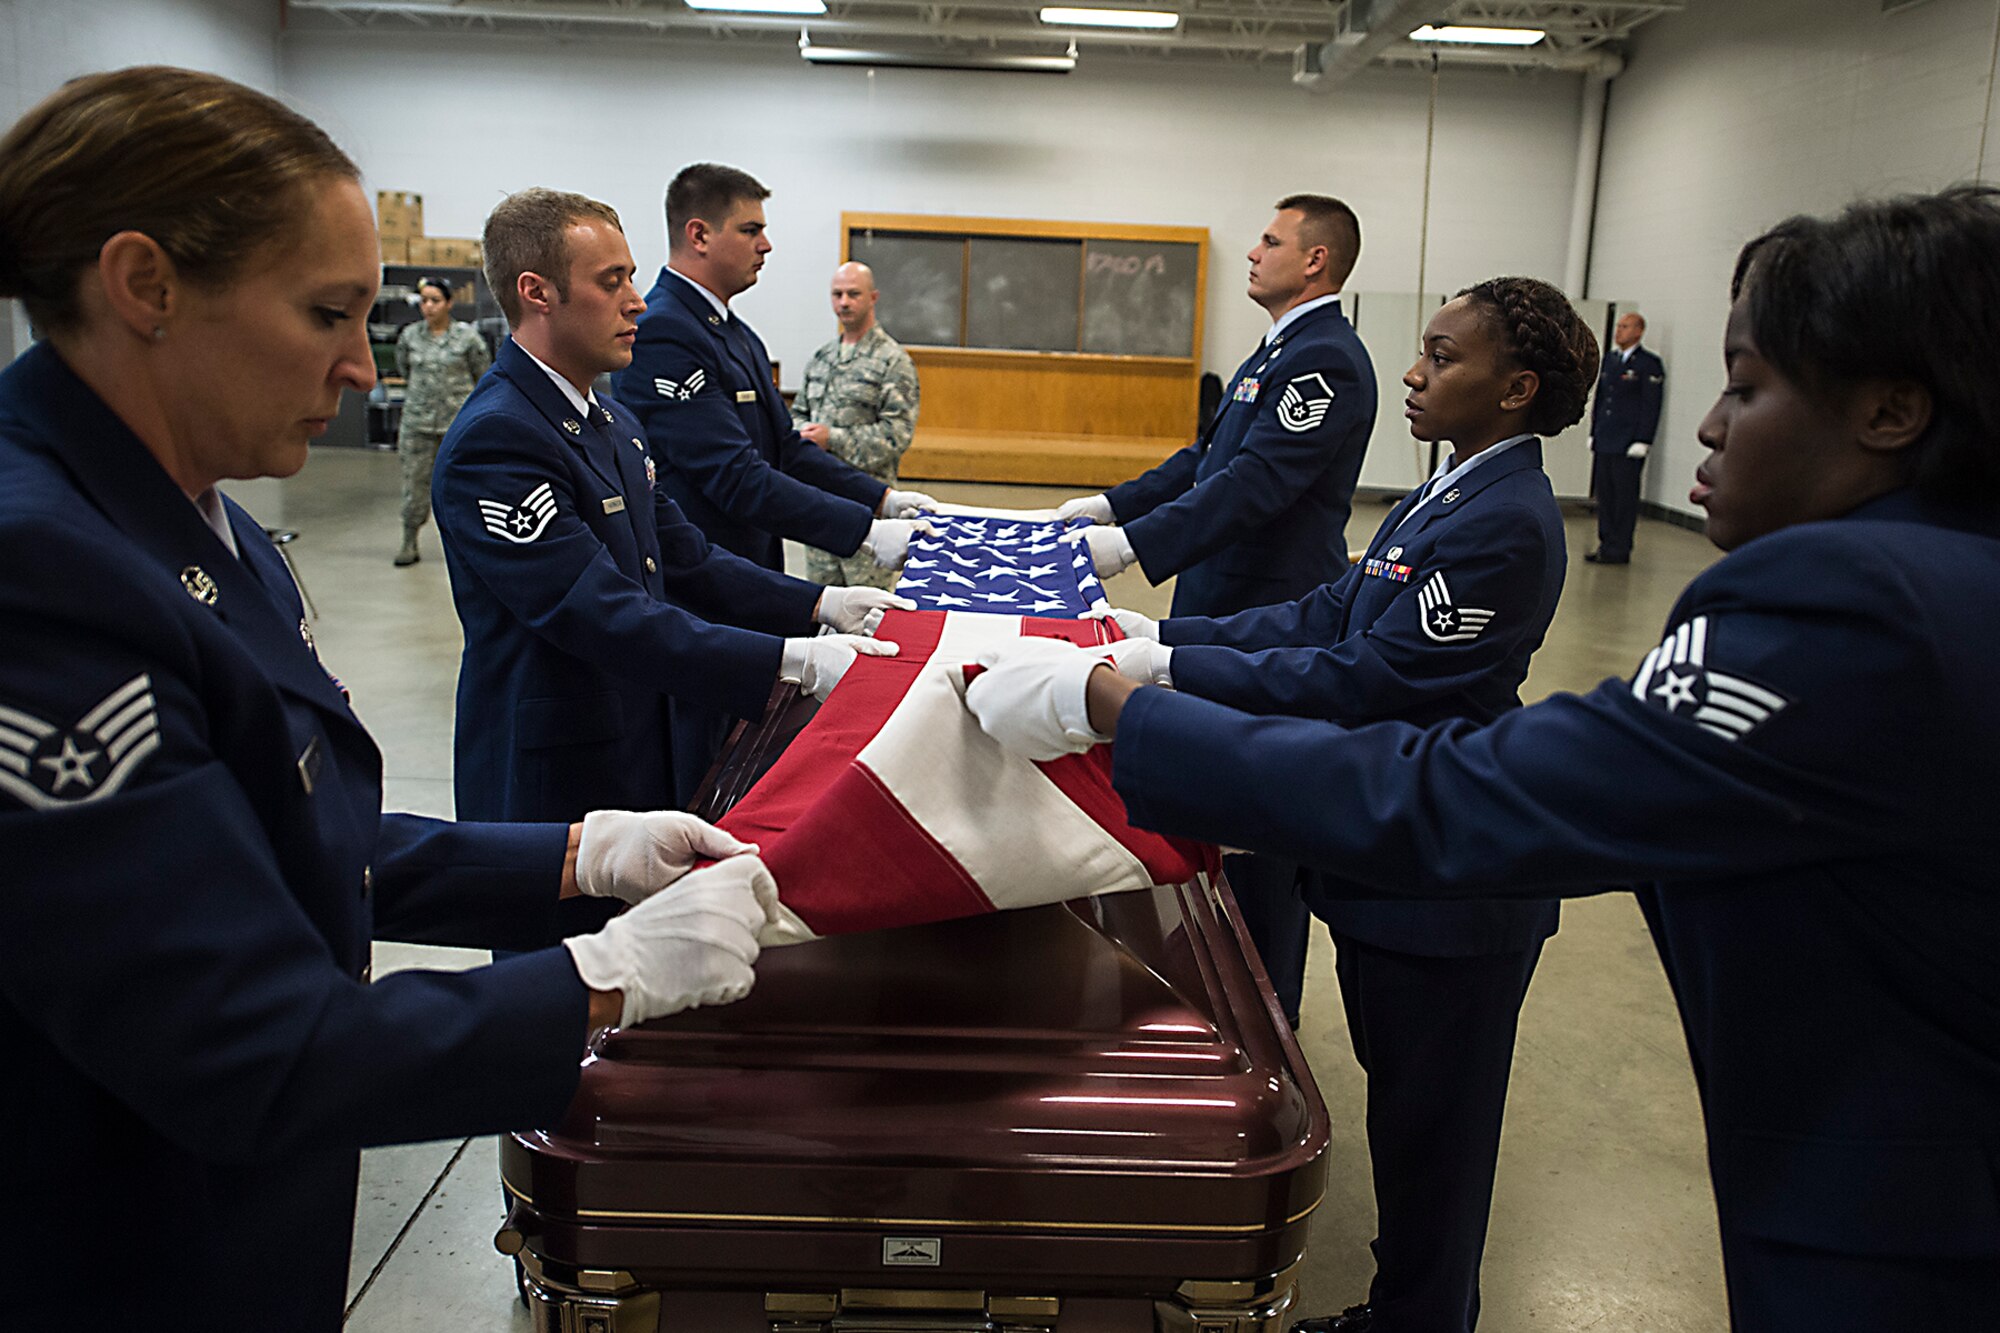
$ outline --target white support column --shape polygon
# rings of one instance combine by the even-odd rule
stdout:
[[[1622,58],[1608,56],[1585,72],[1581,96],[1581,118],[1578,139],[1575,177],[1563,288],[1574,299],[1583,298],[1595,217],[1608,83],[1624,68]]]

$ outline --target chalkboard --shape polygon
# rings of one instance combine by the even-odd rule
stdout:
[[[970,239],[967,326],[967,345],[980,348],[1072,352],[1078,350],[1078,307],[1082,245],[1081,241],[974,236]]]
[[[906,345],[1121,356],[1197,361],[1204,242],[1196,229],[1099,226],[931,217],[844,214],[848,256],[873,266],[882,295],[877,317],[890,334]]]
[[[1185,242],[1137,242],[1092,239],[1086,243],[1083,280],[1083,317],[1081,351],[1094,353],[1181,357],[1192,357],[1199,267],[1199,246]]]
[[[891,337],[906,345],[960,346],[964,288],[963,273],[965,239],[958,237],[856,230],[850,237],[849,257],[872,267],[880,297],[877,309],[878,321]]]

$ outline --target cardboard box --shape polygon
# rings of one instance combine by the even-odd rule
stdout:
[[[422,195],[410,192],[392,191],[379,191],[377,196],[378,230],[385,237],[415,238],[424,235]]]
[[[381,262],[385,264],[403,264],[408,262],[409,241],[405,237],[383,234],[378,236],[381,252]]]
[[[479,240],[468,238],[433,237],[415,237],[408,242],[408,262],[412,264],[467,268],[478,268],[481,264],[481,249]]]

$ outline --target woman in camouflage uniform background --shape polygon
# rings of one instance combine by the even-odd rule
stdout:
[[[398,338],[395,360],[407,383],[397,443],[402,465],[402,544],[392,563],[406,567],[418,561],[417,533],[430,517],[430,484],[436,453],[443,435],[491,360],[484,340],[470,324],[451,320],[452,288],[442,280],[427,277],[419,282],[419,305],[423,318],[405,326]]]

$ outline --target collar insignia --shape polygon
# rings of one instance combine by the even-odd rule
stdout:
[[[200,604],[213,607],[218,601],[219,589],[212,577],[198,565],[189,565],[180,572],[180,581],[187,594]]]

